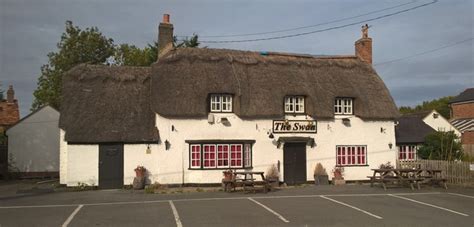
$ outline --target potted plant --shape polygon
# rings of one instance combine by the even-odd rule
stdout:
[[[274,164],[267,169],[266,176],[265,176],[267,181],[270,183],[271,188],[279,187],[279,180],[280,174],[278,169],[276,165]]]
[[[223,181],[232,181],[233,175],[233,173],[231,169],[223,171],[223,175],[224,175]]]
[[[344,185],[345,183],[345,181],[343,177],[344,173],[344,169],[345,168],[336,166],[332,171],[334,177],[332,179],[332,183],[335,185]]]
[[[141,166],[138,166],[134,169],[136,176],[133,181],[133,189],[140,190],[138,189],[143,189],[145,185],[145,177],[146,171],[147,171],[145,167]]]
[[[323,167],[321,163],[317,163],[314,170],[314,177],[315,185],[328,185],[328,175],[325,168]]]

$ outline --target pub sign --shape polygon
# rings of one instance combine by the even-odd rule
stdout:
[[[273,120],[273,133],[316,133],[317,131],[317,122],[314,120]]]

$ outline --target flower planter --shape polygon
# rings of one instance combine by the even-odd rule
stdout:
[[[267,180],[269,183],[271,188],[274,188],[279,187],[279,178],[267,178]]]
[[[145,177],[135,177],[133,181],[133,189],[138,190],[144,189],[145,185]]]
[[[329,184],[328,175],[314,175],[315,185],[327,185]]]
[[[335,185],[345,185],[345,180],[343,178],[341,179],[332,178],[332,184]]]

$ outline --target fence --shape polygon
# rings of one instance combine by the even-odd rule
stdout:
[[[437,169],[442,170],[442,177],[447,179],[448,184],[453,184],[467,186],[474,186],[474,171],[470,171],[470,164],[474,164],[469,162],[448,161],[438,160],[409,160],[411,161],[403,160],[397,160],[396,165],[397,168],[414,168],[433,169]]]

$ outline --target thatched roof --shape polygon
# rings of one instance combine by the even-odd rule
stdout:
[[[189,117],[206,117],[208,112],[207,98],[209,93],[234,93],[234,113],[243,118],[284,117],[283,100],[285,95],[306,95],[306,112],[317,118],[332,118],[334,114],[334,98],[339,97],[355,97],[354,112],[357,116],[366,119],[393,119],[398,117],[399,113],[389,92],[384,83],[371,66],[363,62],[354,56],[323,56],[297,55],[277,53],[265,53],[219,49],[193,48],[180,48],[169,52],[153,65],[152,88],[152,109],[163,116],[180,118]]]
[[[150,67],[122,67],[81,64],[68,71],[63,78],[62,96],[60,122],[60,127],[66,131],[66,141],[76,143],[124,142],[150,142],[158,140],[158,133],[155,127],[155,115],[150,109]]]

